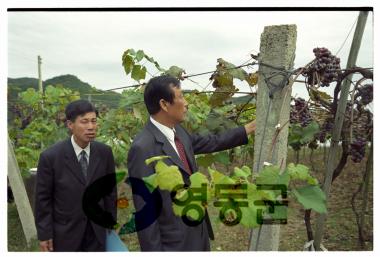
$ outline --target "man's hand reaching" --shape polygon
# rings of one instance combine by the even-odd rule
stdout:
[[[249,123],[245,125],[245,128],[247,135],[253,134],[255,132],[256,128],[256,120],[254,120]]]

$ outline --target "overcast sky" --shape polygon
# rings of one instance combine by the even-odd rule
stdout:
[[[230,11],[214,12],[156,12],[8,12],[8,77],[37,77],[37,54],[42,56],[42,74],[43,80],[64,74],[71,74],[99,89],[107,89],[134,84],[130,77],[126,76],[121,63],[122,54],[127,48],[141,49],[158,61],[164,69],[174,65],[184,68],[187,74],[209,71],[215,69],[217,58],[222,58],[238,66],[248,60],[250,53],[258,53],[260,46],[260,36],[266,25],[297,24],[297,42],[295,67],[300,67],[312,60],[314,56],[312,50],[316,46],[329,48],[334,54],[341,47],[357,18],[359,11],[295,11],[289,12],[259,11],[234,12]],[[373,18],[371,12],[368,17],[357,64],[362,67],[373,67]],[[338,55],[345,67],[354,31],[354,27]],[[203,86],[207,85],[209,74],[192,79]],[[292,93],[304,96],[303,85],[297,84]],[[190,81],[184,81],[182,84],[185,89],[200,88]],[[241,90],[247,91],[247,87],[239,86]]]

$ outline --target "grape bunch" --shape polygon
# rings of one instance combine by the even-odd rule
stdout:
[[[314,150],[318,148],[319,145],[318,144],[317,140],[314,139],[314,140],[309,143],[308,146],[310,149],[314,149]]]
[[[331,133],[331,132],[333,128],[333,120],[330,118],[326,120],[321,127],[319,134],[319,138],[318,138],[321,143],[327,142],[326,141],[327,133]]]
[[[366,105],[372,102],[373,100],[373,84],[366,84],[358,89],[358,93],[356,95],[356,99],[360,98],[357,103],[362,105]]]
[[[294,101],[294,105],[291,106],[290,118],[290,122],[291,124],[300,123],[302,127],[307,127],[305,126],[309,125],[312,120],[309,109],[307,105],[307,103],[304,99],[297,97]]]
[[[330,83],[337,80],[339,76],[340,66],[340,58],[333,55],[331,53],[327,48],[323,47],[319,48],[314,48],[313,51],[316,58],[306,70],[303,74],[306,77],[308,77],[308,85],[314,85],[317,83],[317,79],[313,76],[316,72],[319,76],[320,80],[320,85],[323,87],[329,87]]]
[[[354,142],[350,144],[350,150],[351,158],[353,162],[358,163],[362,160],[365,155],[366,140],[363,138],[357,138]]]

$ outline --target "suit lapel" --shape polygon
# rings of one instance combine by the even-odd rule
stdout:
[[[68,166],[71,173],[84,185],[86,184],[86,181],[83,174],[81,170],[81,167],[79,163],[73,147],[71,141],[70,137],[66,142],[65,147],[65,162],[67,166]]]
[[[90,155],[89,164],[87,172],[87,183],[91,182],[94,176],[95,170],[96,172],[96,167],[99,165],[100,159],[101,158],[97,147],[96,148],[96,144],[92,143],[90,147]]]
[[[182,174],[186,174],[188,177],[189,175],[185,170],[184,164],[183,163],[176,152],[173,147],[162,132],[149,120],[147,125],[147,129],[154,135],[157,141],[163,145],[162,149],[165,154],[171,157],[169,160],[179,167]]]

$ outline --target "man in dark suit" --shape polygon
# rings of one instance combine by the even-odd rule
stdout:
[[[190,134],[179,124],[184,120],[188,105],[182,94],[179,80],[166,75],[150,79],[144,91],[144,101],[148,111],[151,116],[148,122],[141,132],[134,139],[128,155],[128,171],[133,193],[133,198],[136,210],[136,225],[141,251],[210,251],[209,238],[213,239],[213,233],[207,211],[201,223],[197,225],[189,225],[180,217],[176,216],[173,212],[170,192],[157,189],[151,194],[147,193],[146,189],[141,181],[143,177],[149,176],[155,172],[153,167],[145,165],[145,160],[153,156],[167,155],[171,157],[164,160],[168,165],[174,165],[178,166],[186,185],[190,185],[189,176],[198,169],[195,159],[195,154],[210,153],[228,149],[248,143],[247,135],[253,133],[256,127],[255,121],[244,126],[233,129],[221,134],[201,136],[197,134]]]
[[[35,220],[41,251],[105,251],[106,228],[93,222],[84,210],[87,202],[82,201],[83,196],[89,193],[87,189],[93,184],[99,184],[102,178],[109,177],[115,178],[114,158],[110,147],[98,142],[93,141],[96,135],[97,123],[97,112],[92,104],[84,100],[78,100],[68,104],[65,111],[68,127],[71,132],[72,136],[65,140],[57,143],[41,153],[37,171],[35,203]],[[116,221],[116,186],[112,183],[106,187],[111,188],[109,193],[93,206],[111,215]]]

